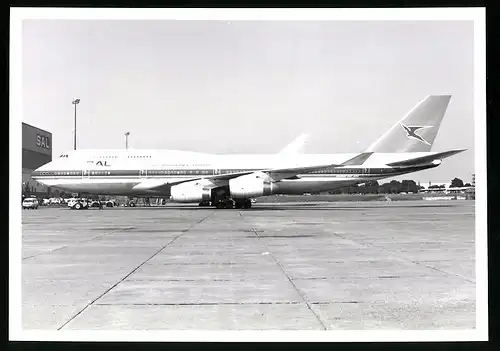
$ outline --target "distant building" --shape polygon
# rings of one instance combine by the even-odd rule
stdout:
[[[469,189],[470,191],[470,187],[451,187],[451,182],[428,182],[427,186],[420,190],[420,192],[425,193],[441,193],[448,194],[459,193],[463,193],[468,192]]]
[[[52,134],[49,132],[35,127],[25,123],[22,123],[22,187],[23,193],[26,191],[32,194],[48,193],[47,187],[37,182],[31,178],[32,172],[39,167],[47,163],[52,161]]]
[[[449,188],[451,184],[451,182],[443,182],[436,181],[432,182],[428,182],[428,184],[426,184],[425,189],[429,189],[429,187],[435,187],[439,186],[440,187]]]

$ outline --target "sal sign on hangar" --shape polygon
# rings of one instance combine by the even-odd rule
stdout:
[[[36,138],[36,144],[39,148],[40,147],[47,149],[50,149],[51,147],[50,142],[50,138],[46,136],[38,135],[37,133]]]

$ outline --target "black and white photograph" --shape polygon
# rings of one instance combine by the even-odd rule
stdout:
[[[389,9],[173,9],[11,8],[10,85],[10,250],[9,313],[10,338],[20,340],[149,340],[410,341],[487,340],[486,153],[485,8]]]

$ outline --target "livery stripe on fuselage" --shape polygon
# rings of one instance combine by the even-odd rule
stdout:
[[[152,169],[130,170],[99,170],[94,169],[90,170],[38,171],[32,172],[32,177],[39,179],[52,179],[57,178],[74,179],[87,178],[91,179],[108,178],[128,178],[132,177],[147,178],[164,178],[184,176],[187,177],[199,177],[228,174],[234,173],[259,171],[263,169],[223,169],[219,170],[209,169]],[[302,178],[308,177],[343,176],[383,177],[402,174],[426,169],[435,167],[435,165],[420,166],[399,168],[348,168],[344,167],[338,168],[329,168],[305,174],[298,174]]]

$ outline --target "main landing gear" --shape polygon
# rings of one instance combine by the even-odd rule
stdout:
[[[239,209],[250,209],[252,204],[250,199],[238,200],[228,199],[224,199],[226,200],[220,200],[215,203],[215,207],[218,209],[234,209],[232,208]]]
[[[214,206],[218,209],[249,209],[252,207],[252,203],[250,199],[232,199],[230,194],[229,187],[222,187],[213,190],[210,201],[203,201],[199,203],[199,206],[202,207]]]
[[[199,203],[200,208],[201,207],[207,207],[214,206],[218,209],[249,209],[252,207],[252,203],[250,199],[239,200],[227,199],[221,199],[219,200],[218,200],[213,203],[209,201],[204,201]]]

